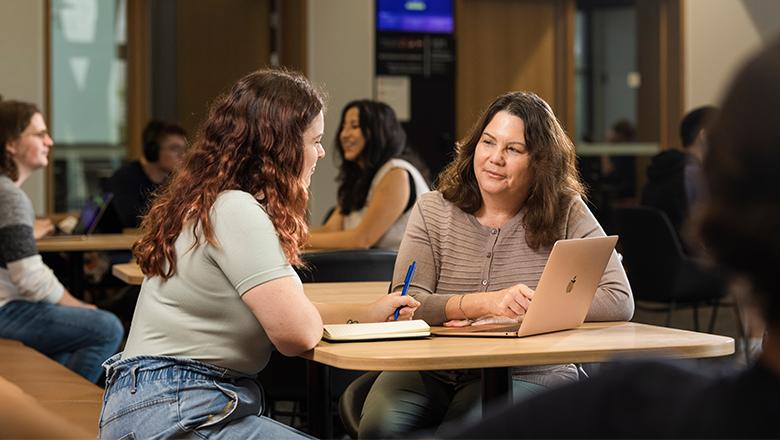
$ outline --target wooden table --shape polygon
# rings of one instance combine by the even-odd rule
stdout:
[[[331,432],[330,403],[327,387],[328,367],[356,370],[383,371],[411,371],[453,369],[482,369],[483,408],[501,398],[511,400],[511,367],[550,364],[603,362],[619,357],[641,357],[698,358],[724,356],[734,353],[734,339],[726,337],[629,322],[603,322],[599,323],[586,323],[577,329],[521,338],[439,337],[407,340],[341,343],[320,342],[315,349],[300,356],[312,361],[309,370],[309,400],[311,419],[311,434],[328,436]],[[388,282],[378,283],[332,283],[308,284],[303,287],[310,299],[325,302],[370,302],[387,292]]]
[[[312,434],[327,436],[330,432],[330,400],[327,388],[328,367],[356,370],[383,371],[409,371],[455,369],[482,369],[483,409],[500,397],[511,399],[511,367],[553,364],[602,362],[618,357],[639,357],[703,358],[731,355],[734,351],[734,339],[727,337],[629,322],[584,323],[578,329],[520,338],[444,337],[430,337],[422,339],[343,343],[320,342],[314,350],[300,356],[311,361],[309,371],[309,403]],[[304,290],[310,301],[333,303],[367,303],[376,300],[388,291],[389,282],[354,282],[350,283],[304,283]],[[137,265],[115,265],[114,274],[128,282],[139,282],[143,279]]]
[[[31,348],[17,341],[0,340],[0,376],[17,386],[25,393],[35,399],[44,408],[62,417],[90,434],[92,438],[96,438],[98,429],[98,421],[102,404],[102,390],[79,375]]]
[[[389,282],[345,282],[341,283],[304,283],[304,292],[310,300],[314,302],[362,303],[372,302],[388,292]],[[112,274],[126,283],[132,285],[139,285],[143,282],[144,276],[139,266],[134,263],[116,264],[112,266]]]
[[[131,263],[116,264],[112,266],[112,274],[116,277],[128,284],[133,285],[139,285],[143,283],[144,276],[139,266],[135,262]]]
[[[84,252],[99,251],[130,250],[134,242],[140,237],[136,234],[92,234],[94,235],[50,236],[36,241],[39,252],[43,253],[50,252],[64,252],[69,254],[70,280],[70,290],[77,298],[82,298],[84,289],[84,275],[83,271],[84,257]]]
[[[94,235],[50,236],[36,241],[39,252],[77,252],[96,251],[127,250],[131,249],[133,243],[141,237],[137,234],[92,234]]]

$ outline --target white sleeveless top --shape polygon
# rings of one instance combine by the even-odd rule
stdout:
[[[419,198],[421,194],[430,191],[428,186],[425,180],[419,171],[410,163],[401,159],[390,159],[377,171],[371,183],[364,207],[361,210],[352,212],[348,215],[343,217],[343,229],[345,230],[357,227],[361,221],[365,213],[366,207],[372,199],[377,185],[387,173],[393,169],[401,168],[407,171],[412,177],[414,184],[414,190],[416,195],[415,200]],[[374,248],[396,250],[399,248],[410,215],[411,209],[409,209],[400,216],[396,221],[385,233],[374,246]]]

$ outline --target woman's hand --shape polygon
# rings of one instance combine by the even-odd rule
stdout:
[[[401,307],[398,320],[408,320],[412,319],[414,312],[421,304],[409,295],[401,296],[399,292],[393,292],[368,305],[368,309],[366,313],[369,322],[374,322],[393,321],[395,312],[398,307]]]
[[[36,240],[44,237],[51,234],[54,230],[54,226],[51,220],[47,218],[41,219],[35,219],[34,224],[34,237]]]
[[[70,294],[68,290],[65,290],[61,298],[57,304],[65,306],[85,308],[96,309],[95,305],[83,302],[77,299]]]
[[[491,296],[491,300],[488,305],[488,315],[499,316],[504,316],[512,319],[516,319],[524,315],[533,297],[535,292],[527,286],[523,284],[519,284],[493,292],[486,293]]]

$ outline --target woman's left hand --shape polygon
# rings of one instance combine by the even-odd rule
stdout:
[[[408,320],[412,319],[414,312],[421,304],[409,295],[401,296],[399,292],[393,292],[370,304],[368,310],[368,314],[369,322],[374,322],[393,321],[395,312],[398,307],[401,307],[399,314],[398,320]]]

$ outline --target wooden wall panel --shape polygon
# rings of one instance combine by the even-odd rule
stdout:
[[[306,0],[286,0],[280,3],[280,36],[279,59],[280,65],[284,66],[302,73],[307,74],[307,39],[308,35],[307,28],[309,24],[307,17],[308,10]]]
[[[662,150],[679,144],[678,127],[684,111],[684,64],[683,60],[684,44],[682,22],[683,4],[676,0],[637,0],[638,66],[642,81],[638,96],[637,121],[637,140],[643,142],[658,142]]]
[[[655,0],[639,0],[636,5],[637,9],[637,65],[641,78],[641,85],[638,90],[637,99],[637,142],[658,142],[659,138],[661,95],[659,92],[661,83],[660,66],[662,61],[660,49],[661,39],[658,32],[660,21],[660,14]]]
[[[127,44],[125,50],[125,57],[127,69],[127,85],[126,106],[127,110],[126,135],[127,157],[131,159],[138,159],[142,154],[142,131],[149,117],[150,91],[149,93],[150,71],[148,62],[149,38],[149,9],[147,0],[136,0],[127,3]]]
[[[566,125],[569,118],[573,119],[573,60],[567,59],[573,46],[573,0],[456,0],[456,7],[456,135],[461,139],[471,127],[484,107],[496,96],[509,90],[522,90],[531,91],[546,99]]]
[[[192,134],[207,114],[208,106],[216,96],[224,92],[240,77],[269,63],[270,51],[270,0],[188,0],[177,2],[177,105],[178,121]]]

